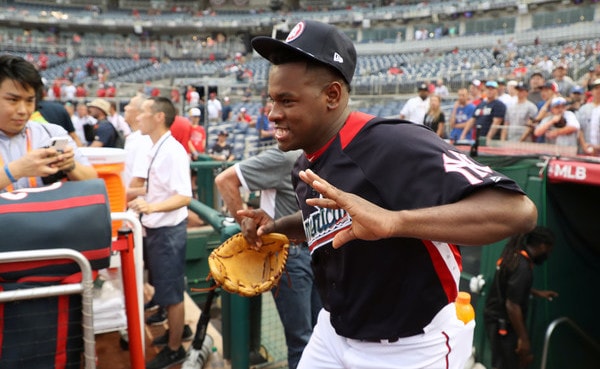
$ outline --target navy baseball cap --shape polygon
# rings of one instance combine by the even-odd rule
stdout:
[[[295,54],[307,59],[317,61],[335,69],[342,75],[347,83],[350,84],[354,74],[357,61],[357,54],[353,43],[349,37],[335,27],[326,23],[310,20],[304,20],[295,25],[284,42],[270,37],[262,36],[253,38],[251,42],[253,48],[263,57],[276,64],[275,55],[280,53]]]

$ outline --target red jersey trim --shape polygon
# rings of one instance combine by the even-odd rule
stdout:
[[[432,263],[447,297],[449,303],[456,300],[458,287],[446,263],[443,259],[440,253],[432,242],[427,240],[421,240],[427,249],[432,261]],[[451,244],[447,244],[451,249],[455,259],[458,265],[461,266],[461,258],[456,247]]]
[[[344,149],[354,138],[366,124],[375,117],[375,116],[360,112],[351,112],[344,125],[338,134],[340,136],[341,148]],[[315,152],[310,154],[306,154],[307,159],[312,162],[320,157],[324,153],[334,140],[337,137],[335,136],[330,140],[321,148]]]

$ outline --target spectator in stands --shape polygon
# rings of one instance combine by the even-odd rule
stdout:
[[[222,121],[225,122],[229,122],[232,118],[233,110],[231,104],[230,98],[226,95],[223,100],[222,109]]]
[[[485,137],[488,141],[496,137],[489,136],[491,125],[501,126],[503,122],[506,111],[506,106],[500,101],[497,98],[498,85],[496,81],[486,81],[487,99],[482,101],[477,107],[472,117],[467,121],[463,132],[461,135],[460,140],[464,140],[466,137],[468,132],[474,127],[480,128],[478,137]]]
[[[536,137],[545,136],[545,142],[552,143],[561,146],[571,146],[576,147],[578,143],[578,133],[580,126],[575,114],[566,109],[567,102],[564,97],[559,96],[552,99],[550,105],[550,114],[543,119],[533,132]]]
[[[504,122],[504,128],[501,133],[501,140],[506,141],[518,142],[527,140],[531,136],[530,134],[534,126],[533,120],[536,118],[538,110],[536,106],[530,101],[527,98],[529,88],[525,83],[519,82],[516,87],[517,93],[517,101],[507,107]],[[492,138],[495,134],[495,130],[499,128],[493,125],[491,134]]]
[[[441,79],[437,79],[435,88],[433,93],[438,96],[443,100],[449,97],[449,93],[448,89],[444,83],[444,80],[440,78]]]
[[[526,66],[524,61],[520,59],[519,61],[518,59],[518,65],[513,69],[512,74],[516,79],[520,79],[524,78],[527,74],[528,70],[528,67]]]
[[[258,155],[240,162],[220,173],[215,179],[215,184],[221,195],[228,211],[240,226],[255,227],[254,223],[237,214],[238,210],[246,209],[239,189],[250,191],[261,191],[260,207],[275,219],[295,213],[299,210],[295,194],[293,190],[291,173],[298,156],[303,155],[302,150],[283,152],[276,147],[262,152]],[[273,289],[273,295],[284,329],[287,346],[288,369],[296,369],[303,351],[310,338],[321,304],[316,288],[313,283],[314,277],[311,267],[310,252],[306,244],[293,242],[290,247],[286,265],[286,272],[283,276],[278,289]]]
[[[553,72],[553,77],[550,81],[555,82],[558,86],[558,91],[560,95],[564,97],[569,96],[571,89],[576,85],[573,81],[567,74],[567,66],[562,64],[558,64],[555,68]]]
[[[122,132],[125,137],[126,137],[131,133],[131,129],[129,125],[125,120],[123,116],[119,113],[117,107],[116,102],[110,100],[110,107],[109,114],[107,118],[110,123],[118,130]]]
[[[582,106],[577,113],[576,116],[580,124],[580,129],[578,137],[580,151],[588,155],[596,155],[600,154],[600,78],[599,78],[589,84],[591,95],[592,97],[590,101]]]
[[[479,79],[474,79],[469,86],[470,103],[471,103],[476,106],[480,104],[482,100],[482,83]]]
[[[193,85],[189,85],[187,86],[186,95],[186,101],[189,107],[197,107],[200,97],[199,93]],[[151,93],[152,92],[149,92],[149,97]]]
[[[396,64],[394,64],[388,69],[387,74],[392,76],[399,75],[403,74],[403,70]]]
[[[4,170],[0,170],[0,190],[5,191],[10,191],[21,188],[36,187],[42,186],[50,180],[55,181],[65,177],[71,180],[83,180],[96,178],[97,174],[85,156],[81,154],[72,141],[68,145],[62,153],[53,148],[42,148],[48,144],[51,137],[58,137],[67,135],[66,131],[60,126],[53,124],[35,122],[29,119],[36,108],[36,98],[42,95],[43,83],[40,75],[33,64],[20,57],[8,54],[0,56],[0,110],[2,118],[0,122],[0,132],[2,136],[0,143],[0,156],[3,162]]]
[[[108,82],[107,84],[106,93],[106,97],[111,98],[112,98],[116,97],[117,93],[116,87],[114,83],[112,82]]]
[[[544,55],[541,60],[538,61],[535,65],[536,68],[548,74],[551,74],[554,68],[554,63],[550,57],[549,55]]]
[[[141,133],[149,136],[152,142],[151,155],[146,155],[145,160],[134,168],[133,178],[128,190],[128,207],[139,214],[145,232],[144,239],[144,263],[149,272],[150,282],[155,288],[153,299],[157,304],[166,308],[167,312],[168,331],[160,340],[166,345],[153,359],[146,364],[146,369],[162,369],[181,362],[185,359],[186,351],[181,343],[185,333],[185,310],[184,306],[185,280],[185,261],[188,206],[192,197],[189,158],[182,146],[178,144],[169,132],[176,115],[176,108],[168,98],[154,97],[143,101],[138,119]]]
[[[550,104],[553,98],[561,95],[558,91],[558,85],[554,82],[548,81],[542,86],[540,91],[542,100],[537,104],[538,109],[538,113],[534,121],[536,124],[542,121],[546,116],[550,114]],[[538,137],[539,142],[543,142],[543,136]]]
[[[428,87],[426,83],[420,83],[417,88],[418,92],[417,96],[411,98],[405,103],[400,112],[400,119],[404,119],[411,122],[418,124],[423,124],[424,119],[425,115],[429,109],[429,92]]]
[[[253,127],[257,124],[256,123],[245,107],[241,107],[237,115],[236,121],[239,122],[244,122],[248,124],[249,126]]]
[[[247,103],[251,102],[252,98],[253,95],[252,90],[250,87],[246,87],[248,88],[245,88],[244,93],[242,97],[242,101],[246,103]]]
[[[86,140],[85,130],[84,126],[89,125],[88,130],[93,130],[93,126],[96,124],[97,120],[88,114],[88,108],[86,104],[82,102],[77,104],[75,114],[71,118],[75,131],[81,142],[83,146],[87,146],[92,142]]]
[[[72,81],[68,80],[67,79],[62,87],[61,95],[62,93],[62,100],[68,102],[75,103],[76,99],[76,93],[77,89],[74,85]]]
[[[209,150],[209,155],[213,160],[222,161],[233,161],[235,158],[231,145],[227,141],[228,135],[228,131],[220,131],[218,134],[217,140],[213,146]]]
[[[216,91],[209,94],[209,99],[206,103],[207,117],[209,123],[218,123],[222,118],[222,105],[220,101],[217,97]]]
[[[96,119],[96,123],[90,131],[89,127],[85,132],[86,140],[92,143],[88,146],[95,147],[115,147],[117,139],[117,133],[113,125],[107,120],[110,110],[110,103],[103,99],[98,98],[87,104],[89,110],[89,114]],[[88,126],[84,126],[86,129]]]
[[[61,101],[62,99],[62,89],[61,82],[59,79],[55,79],[51,87],[48,92],[49,92],[48,100],[54,100]]]
[[[274,140],[274,136],[275,130],[273,122],[270,121],[268,117],[272,109],[272,103],[268,102],[265,106],[260,109],[259,115],[257,119],[256,127],[258,128],[259,138],[262,143],[271,142],[275,143]]]
[[[175,104],[179,104],[181,102],[181,98],[179,89],[177,87],[173,87],[170,92],[171,101]]]
[[[453,143],[458,140],[459,140],[467,121],[471,118],[476,108],[473,104],[469,102],[469,94],[467,88],[462,88],[457,91],[457,100],[454,104],[452,112],[449,119],[450,135],[450,139]],[[473,131],[465,136],[469,138],[474,138]]]
[[[585,87],[590,91],[591,84],[598,78],[600,78],[600,64],[596,64],[596,65],[589,68],[587,73],[582,77],[580,85]]]
[[[505,105],[507,108],[516,101],[516,98],[513,98],[507,91],[507,84],[505,79],[503,78],[499,78],[497,79],[498,87],[498,100],[502,101]]]
[[[100,98],[102,98],[106,97],[106,88],[104,84],[102,83],[100,83],[96,92],[96,96]]]
[[[529,85],[530,91],[529,89],[528,99],[532,102],[538,106],[539,102],[544,100],[541,95],[541,90],[545,83],[545,78],[544,74],[540,71],[534,71],[529,78]]]
[[[430,106],[427,112],[424,117],[423,124],[428,127],[435,132],[436,132],[439,137],[444,138],[445,136],[445,116],[441,108],[441,97],[434,94],[429,97],[430,102]]]
[[[584,88],[576,84],[571,90],[569,95],[567,99],[568,110],[576,113],[585,102],[585,93]]]
[[[191,157],[194,161],[198,159],[199,155],[205,152],[206,138],[206,132],[204,127],[200,123],[201,113],[200,109],[196,108],[191,108],[189,112],[190,120],[192,124],[190,139],[188,144]]]
[[[76,89],[75,96],[78,100],[82,100],[80,99],[87,97],[87,90],[85,87],[84,83],[81,83],[76,86]]]

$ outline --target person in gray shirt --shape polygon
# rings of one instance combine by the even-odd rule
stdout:
[[[276,148],[266,150],[255,156],[237,163],[219,174],[215,179],[215,183],[231,216],[243,227],[256,227],[252,219],[237,215],[237,211],[245,207],[240,190],[242,188],[249,192],[260,191],[260,207],[275,219],[298,212],[298,206],[291,179],[291,172],[296,159],[302,154],[302,150],[284,152]],[[277,293],[273,295],[283,326],[288,348],[288,365],[290,369],[295,369],[300,359],[302,352],[310,337],[322,304],[313,283],[314,277],[312,272],[310,255],[307,244],[290,242],[290,248],[286,266],[286,272],[281,278]]]

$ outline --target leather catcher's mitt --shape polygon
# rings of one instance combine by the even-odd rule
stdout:
[[[258,250],[252,249],[242,234],[238,233],[227,240],[217,248],[209,255],[208,262],[211,274],[217,284],[227,291],[246,297],[256,296],[271,289],[276,286],[284,270],[289,250],[289,240],[284,234],[273,233],[262,236],[263,245]]]

